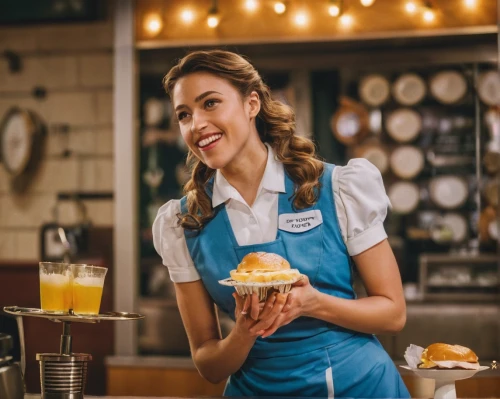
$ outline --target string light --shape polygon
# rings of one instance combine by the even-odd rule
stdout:
[[[334,17],[338,17],[341,13],[342,9],[342,5],[340,0],[330,0],[328,8],[328,12],[330,16]]]
[[[468,8],[475,8],[477,4],[476,0],[464,0],[464,5]]]
[[[254,12],[258,7],[258,1],[256,0],[246,0],[245,3],[245,8],[250,12]]]
[[[213,0],[212,5],[212,6],[209,11],[207,19],[207,25],[211,28],[215,28],[219,25],[220,19],[220,17],[218,13],[217,0]]]
[[[344,28],[348,28],[352,26],[353,22],[353,18],[351,15],[347,14],[343,14],[339,19],[341,24]]]
[[[302,27],[308,24],[308,16],[304,12],[300,12],[295,15],[294,20],[295,24]]]
[[[360,0],[360,2],[363,6],[368,7],[372,5],[375,1],[376,0]]]
[[[417,11],[417,7],[415,3],[412,1],[408,1],[405,6],[405,9],[408,13],[413,14]]]
[[[274,5],[274,10],[276,13],[281,15],[282,14],[286,11],[286,4],[283,2],[276,2]]]
[[[189,24],[189,23],[193,22],[194,18],[194,14],[192,10],[188,9],[186,9],[181,12],[181,20],[185,23]]]
[[[155,13],[154,13],[147,15],[144,21],[144,27],[148,34],[152,35],[153,36],[159,33],[163,27],[163,23],[162,19],[160,15]]]
[[[435,17],[435,14],[430,3],[426,3],[424,7],[423,16],[424,21],[429,23],[434,21]]]

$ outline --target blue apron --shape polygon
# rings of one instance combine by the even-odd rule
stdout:
[[[229,378],[224,396],[278,396],[380,398],[410,398],[409,394],[394,364],[377,339],[372,335],[360,333],[314,318],[301,317],[280,328],[271,336],[264,339],[258,338],[241,368]],[[312,286],[324,293],[346,299],[354,299],[350,258],[340,232],[333,199],[332,182],[333,165],[325,164],[318,201],[312,207],[297,211],[292,208],[291,196],[294,192],[294,183],[285,173],[286,193],[279,193],[278,214],[294,214],[314,210],[321,210],[323,223],[307,231],[299,233],[278,230],[275,241],[252,245],[238,245],[223,203],[215,209],[216,215],[198,234],[185,230],[187,246],[194,263],[208,292],[217,306],[234,320],[235,301],[232,295],[234,288],[222,286],[217,282],[228,277],[230,270],[235,268],[247,253],[261,251],[277,253],[288,260],[292,267],[307,275]],[[186,212],[186,197],[181,200],[182,213]],[[213,181],[208,186],[207,191],[211,196]]]

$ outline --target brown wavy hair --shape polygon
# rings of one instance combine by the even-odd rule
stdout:
[[[168,73],[163,80],[163,85],[168,95],[172,97],[173,90],[179,79],[189,74],[197,72],[207,72],[225,80],[238,90],[243,99],[254,91],[258,94],[261,104],[261,108],[256,119],[256,127],[262,142],[270,144],[276,154],[279,161],[283,163],[286,172],[293,182],[296,188],[293,198],[293,206],[297,209],[303,209],[311,206],[317,201],[320,187],[319,179],[323,171],[323,163],[317,158],[315,147],[312,141],[306,138],[295,135],[295,115],[293,110],[288,106],[272,99],[270,90],[254,67],[243,57],[235,53],[222,50],[206,50],[192,52],[181,59]],[[215,215],[210,198],[206,191],[206,185],[215,172],[189,151],[187,161],[191,171],[191,177],[184,187],[184,192],[187,197],[187,214],[178,215],[182,228],[193,230],[201,230]]]

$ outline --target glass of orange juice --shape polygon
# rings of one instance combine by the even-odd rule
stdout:
[[[99,312],[105,278],[108,268],[89,265],[83,265],[73,264],[72,267],[74,277],[73,284],[73,313],[81,315],[97,315]]]
[[[72,306],[72,289],[73,277],[72,270],[69,264],[63,263],[43,262],[39,262],[40,293],[41,309],[47,312],[54,313],[68,313]]]

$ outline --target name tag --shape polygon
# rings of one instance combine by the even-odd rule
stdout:
[[[298,233],[307,231],[312,229],[323,223],[322,215],[320,210],[311,210],[304,212],[300,213],[284,214],[279,215],[279,229],[282,230],[294,233]]]

